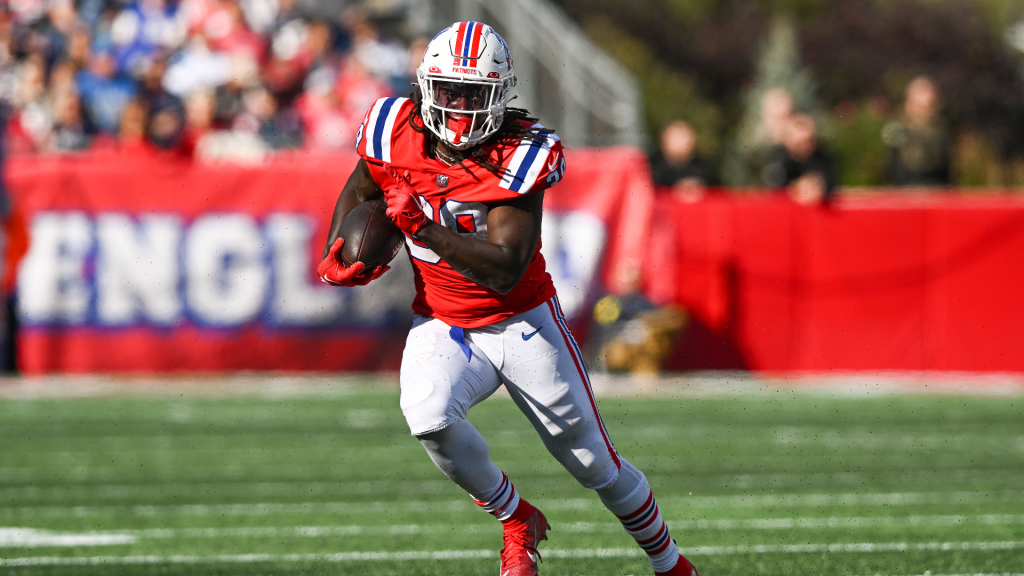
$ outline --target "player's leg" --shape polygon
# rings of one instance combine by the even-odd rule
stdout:
[[[626,530],[646,552],[656,574],[691,575],[692,567],[679,553],[661,516],[660,511],[644,475],[616,453],[602,421],[579,350],[567,328],[556,298],[542,306],[512,318],[506,324],[505,355],[501,373],[503,382],[516,403],[532,423],[550,452],[583,486],[596,490],[603,503],[617,516]]]
[[[656,575],[675,576],[696,576],[696,570],[688,560],[680,554],[661,515],[660,509],[645,476],[628,462],[620,457],[621,467],[615,481],[595,491],[608,509],[619,519],[627,533],[635,539],[638,544],[646,553]]]
[[[500,520],[507,520],[518,507],[520,497],[512,484],[507,478],[492,462],[486,441],[468,420],[462,420],[437,431],[418,436],[420,441],[437,467],[450,479],[470,494],[476,503]]]
[[[400,405],[412,434],[417,437],[437,431],[465,419],[470,408],[493,393],[500,384],[496,371],[478,347],[454,339],[451,328],[439,320],[427,317],[417,316],[409,333],[403,355],[400,373],[401,396]]]
[[[492,462],[485,440],[465,417],[470,408],[493,393],[500,384],[496,369],[481,347],[436,319],[417,317],[407,339],[400,376],[402,409],[413,435],[418,438],[432,460],[445,475],[469,493],[477,504],[503,522],[517,521],[519,515],[529,512],[529,505],[524,506],[514,486]]]

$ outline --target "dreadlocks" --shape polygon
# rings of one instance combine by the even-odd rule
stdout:
[[[466,159],[470,159],[501,178],[508,170],[491,161],[483,148],[495,144],[517,144],[523,140],[545,142],[552,129],[538,129],[531,127],[539,121],[525,109],[509,107],[506,111],[501,125],[498,130],[485,141],[469,150],[451,150],[460,165],[467,173],[471,173],[463,163]],[[421,113],[422,97],[420,90],[414,90],[410,96],[414,104],[409,114],[408,123],[412,129],[427,136],[424,153],[431,158],[436,158],[435,150],[439,140],[437,136],[424,125]]]

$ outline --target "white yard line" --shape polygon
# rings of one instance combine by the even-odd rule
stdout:
[[[446,551],[358,552],[349,552],[334,554],[298,554],[284,555],[262,554],[200,556],[107,556],[85,557],[33,557],[0,559],[0,566],[6,567],[55,565],[142,564],[255,563],[334,562],[477,559],[498,557],[496,550],[455,550]],[[1024,542],[1004,541],[998,542],[867,543],[742,546],[710,546],[679,549],[683,554],[696,556],[715,555],[745,555],[795,553],[869,553],[923,551],[987,551],[1024,549]],[[643,556],[643,552],[638,548],[613,548],[607,549],[546,550],[541,552],[548,558],[610,558]]]
[[[401,535],[447,532],[466,533],[489,533],[498,528],[496,523],[480,524],[450,525],[413,524],[368,526],[362,525],[222,528],[134,529],[93,531],[74,534],[81,537],[124,537],[148,539],[196,539],[242,537],[314,537]],[[885,517],[771,518],[730,520],[666,520],[671,529],[679,531],[781,530],[834,528],[937,527],[970,525],[1005,526],[1024,524],[1024,515],[935,515],[931,516]],[[576,522],[555,525],[556,532],[579,533],[617,533],[622,531],[621,524]],[[4,530],[19,530],[0,528],[0,546],[4,545]]]
[[[315,538],[365,536],[435,534],[442,532],[484,534],[496,530],[495,523],[482,524],[450,525],[415,524],[366,526],[362,525],[219,528],[167,528],[110,530],[79,532],[63,532],[17,527],[0,527],[0,547],[61,547],[127,545],[136,543],[140,539],[196,539],[286,537]],[[934,515],[901,517],[873,516],[812,518],[771,518],[724,520],[666,520],[672,530],[697,532],[743,530],[768,531],[772,530],[819,529],[938,527],[982,525],[987,526],[1010,526],[1024,523],[1024,515]],[[619,533],[622,529],[620,524],[576,522],[556,525],[556,531],[568,533]]]
[[[919,515],[902,517],[876,516],[811,518],[781,518],[722,520],[694,520],[668,521],[671,528],[679,530],[777,530],[800,529],[904,527],[927,527],[958,526],[968,524],[991,525],[1005,525],[1024,524],[1024,515],[1009,515],[989,514],[972,516],[968,515]]]
[[[117,533],[111,532],[70,533],[28,528],[10,528],[0,527],[0,547],[66,547],[120,545],[131,544],[136,541],[136,537],[123,532]]]
[[[474,508],[468,498],[464,500],[335,502],[166,505],[50,506],[0,507],[0,518],[52,518],[120,515],[143,516],[181,515],[186,516],[264,516],[274,514],[341,514],[389,512],[398,509],[412,512],[468,510]],[[882,506],[1016,502],[1024,500],[1024,491],[957,491],[953,492],[922,492],[822,494],[708,496],[678,496],[659,498],[662,504],[686,509],[711,508]],[[577,499],[539,500],[542,509],[559,510],[601,510],[601,504],[597,498],[579,498]]]

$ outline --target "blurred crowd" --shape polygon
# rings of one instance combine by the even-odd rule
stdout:
[[[320,19],[303,12],[293,0],[9,0],[0,4],[0,116],[7,122],[3,133],[8,154],[57,153],[91,150],[172,155],[209,161],[258,159],[270,151],[284,149],[325,150],[350,149],[363,114],[378,97],[409,93],[415,67],[426,40],[413,41],[411,46],[381,34],[357,3],[351,4],[333,19]]]
[[[0,119],[7,154],[60,153],[86,150],[171,155],[208,161],[257,161],[274,149],[331,150],[349,150],[363,113],[380,96],[408,93],[426,38],[406,43],[381,33],[357,2],[349,2],[330,19],[304,12],[295,0],[11,0],[0,3]],[[688,201],[701,198],[707,189],[738,180],[732,172],[744,172],[744,184],[786,190],[794,200],[808,205],[832,200],[840,177],[835,157],[821,143],[818,117],[794,104],[795,98],[784,88],[773,88],[761,95],[759,123],[750,142],[742,142],[742,167],[699,155],[696,128],[681,120],[667,125],[651,160],[655,181]],[[877,136],[888,152],[884,178],[890,185],[949,185],[952,143],[940,118],[941,94],[933,80],[923,75],[908,83],[901,114],[889,121]]]
[[[760,110],[760,124],[756,130],[755,142],[744,154],[745,167],[757,185],[786,192],[798,204],[812,205],[830,202],[835,196],[839,171],[836,161],[821,142],[817,120],[810,114],[795,109],[793,97],[783,88],[772,88],[762,96]],[[901,114],[886,123],[878,135],[886,149],[885,178],[888,185],[899,187],[939,187],[951,184],[951,137],[940,116],[941,94],[935,82],[927,76],[918,76],[907,85]],[[698,153],[696,131],[687,121],[678,120],[668,125],[661,133],[658,148],[650,159],[655,185],[671,189],[676,198],[686,201],[700,200],[709,189],[720,185],[712,164]]]

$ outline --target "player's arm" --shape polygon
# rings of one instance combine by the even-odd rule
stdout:
[[[357,262],[346,268],[340,255],[344,242],[340,235],[340,229],[343,218],[357,205],[368,200],[381,197],[383,194],[372,178],[364,160],[360,159],[341,192],[337,201],[322,258],[316,269],[317,276],[325,283],[334,286],[363,286],[383,275],[390,268],[386,265],[378,266],[371,270],[366,270],[363,262]]]
[[[433,222],[428,223],[418,230],[415,237],[447,262],[456,270],[475,282],[503,294],[512,290],[523,276],[535,253],[541,234],[543,190],[508,201],[490,203],[487,220],[488,240],[483,240],[464,236]]]
[[[338,197],[326,241],[322,257],[326,258],[330,249],[338,237],[342,219],[357,205],[368,200],[381,198],[383,193],[371,176],[365,160],[361,157]]]

